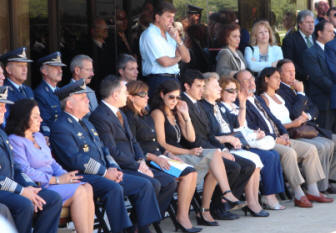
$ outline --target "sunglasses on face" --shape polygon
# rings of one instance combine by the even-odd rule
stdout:
[[[238,93],[238,89],[230,88],[228,89],[224,89],[224,91],[225,91],[232,94],[237,93]]]
[[[142,92],[140,92],[133,95],[138,96],[143,98],[148,96],[148,92],[144,92],[146,91]]]
[[[171,100],[175,100],[173,99],[180,100],[181,97],[180,96],[168,95],[168,99]]]

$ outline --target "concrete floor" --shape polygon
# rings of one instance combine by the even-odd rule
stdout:
[[[281,233],[336,233],[336,199],[332,204],[327,204],[313,203],[314,207],[307,209],[294,207],[293,201],[280,202],[287,207],[285,210],[279,211],[270,211],[270,217],[264,218],[257,218],[249,216],[245,217],[242,211],[234,212],[240,215],[240,219],[232,221],[219,221],[220,226],[216,227],[203,227],[202,233]],[[161,224],[162,229],[164,233],[172,233],[176,231],[170,219],[166,218]],[[196,223],[193,211],[191,218],[194,225]],[[330,195],[331,197],[336,198],[336,195]]]

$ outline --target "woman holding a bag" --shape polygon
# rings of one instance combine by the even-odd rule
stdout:
[[[290,113],[282,97],[276,93],[280,86],[280,75],[277,69],[272,67],[269,67],[262,70],[259,79],[258,92],[265,101],[271,112],[274,116],[279,119],[289,133],[289,135],[294,135],[301,136],[301,138],[295,138],[295,139],[314,145],[317,149],[318,153],[324,173],[328,175],[330,167],[330,162],[334,152],[333,143],[329,139],[322,137],[318,136],[318,134],[312,126],[305,125],[305,122],[308,121],[308,115],[304,112],[298,117],[295,119],[290,119]],[[318,182],[318,187],[311,184],[311,192],[315,189],[314,193],[317,194],[320,192],[317,190],[324,191],[328,189],[328,179],[324,179]]]

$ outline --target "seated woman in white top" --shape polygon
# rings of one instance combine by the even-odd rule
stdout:
[[[289,111],[285,105],[285,102],[282,97],[276,94],[276,90],[278,90],[280,86],[280,75],[277,69],[272,67],[268,67],[261,71],[259,78],[258,92],[265,101],[271,112],[284,126],[287,129],[298,127],[305,123],[309,119],[304,111],[297,119],[291,120]],[[321,137],[316,137],[311,139],[304,138],[300,138],[296,139],[310,144],[315,145],[318,150],[318,155],[320,159],[323,169],[324,173],[329,172],[330,165],[330,157],[332,152],[328,149],[327,142],[328,139]],[[307,196],[310,201],[315,197],[319,197],[320,202],[332,202],[327,198],[323,198],[324,195],[320,194],[316,181],[307,185]],[[325,165],[323,164],[328,162],[329,164]],[[320,183],[324,181],[323,180],[318,182]]]
[[[272,30],[268,21],[264,20],[260,20],[254,24],[252,29],[251,36],[251,41],[250,44],[252,45],[245,48],[244,56],[247,63],[247,67],[254,72],[258,73],[266,67],[270,67],[271,66],[275,67],[278,61],[279,60],[283,59],[283,55],[282,51],[280,47],[276,45],[276,41]]]

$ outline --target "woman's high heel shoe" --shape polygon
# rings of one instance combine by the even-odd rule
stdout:
[[[263,208],[269,210],[282,210],[286,209],[286,207],[281,205],[279,204],[281,203],[277,203],[273,205],[270,205],[266,199],[267,198],[262,197],[261,199],[261,203]]]
[[[197,223],[198,225],[211,226],[219,226],[218,222],[214,221],[211,222],[204,219],[203,214],[205,212],[210,211],[210,209],[208,209],[202,208],[201,211],[200,216],[196,216]]]
[[[244,212],[246,217],[248,212],[252,215],[250,216],[257,217],[268,217],[269,215],[270,214],[266,211],[262,209],[261,211],[257,213],[253,211],[247,206],[246,206],[242,209]]]
[[[192,233],[196,233],[201,231],[203,229],[201,228],[196,227],[188,228],[188,229],[184,227],[178,222],[176,220],[176,227],[175,231],[177,232],[180,228],[182,231],[183,232]]]
[[[222,196],[222,200],[223,199],[230,204],[232,208],[231,210],[241,209],[242,208],[246,206],[247,205],[246,202],[238,200],[239,201],[232,201],[225,197],[226,194],[231,192],[231,190],[226,190],[228,191],[223,192],[221,198]]]

